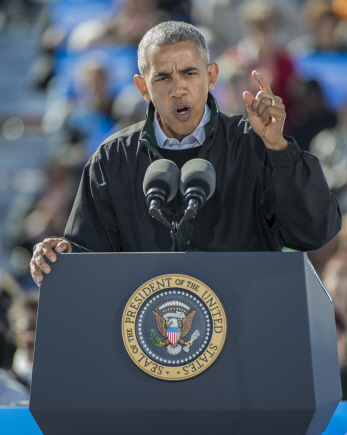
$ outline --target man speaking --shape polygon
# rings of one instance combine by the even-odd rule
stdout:
[[[282,246],[302,251],[314,250],[324,245],[337,234],[341,226],[341,217],[336,198],[330,193],[318,159],[306,152],[301,151],[294,139],[282,135],[286,113],[282,98],[274,95],[267,81],[255,71],[251,74],[260,87],[256,97],[246,90],[243,95],[249,118],[221,113],[211,93],[218,78],[218,65],[210,62],[206,40],[194,26],[180,22],[164,22],[149,30],[144,36],[138,47],[138,65],[141,75],[135,75],[134,82],[140,93],[149,104],[145,121],[131,126],[109,137],[99,148],[86,165],[72,211],[63,238],[51,237],[37,245],[31,263],[31,273],[36,283],[40,284],[44,273],[50,273],[50,267],[44,255],[53,262],[57,259],[56,252],[137,252],[170,251],[172,242],[169,229],[149,215],[142,186],[146,170],[153,161],[164,158],[173,161],[180,168],[188,161],[195,158],[205,159],[212,164],[216,173],[216,185],[214,193],[197,215],[183,226],[180,236],[180,246],[183,251],[280,251]],[[178,194],[167,204],[165,212],[172,221],[179,221],[184,210],[183,197]]]

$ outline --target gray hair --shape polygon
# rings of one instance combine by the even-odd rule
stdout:
[[[138,60],[138,68],[142,76],[147,71],[149,66],[148,64],[147,51],[148,47],[152,46],[170,45],[187,40],[191,40],[195,42],[198,51],[207,66],[210,61],[210,54],[208,46],[204,37],[197,28],[190,24],[184,22],[174,21],[167,21],[159,24],[147,31],[140,42],[138,48],[137,56]]]

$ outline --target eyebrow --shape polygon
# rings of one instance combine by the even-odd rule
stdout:
[[[178,71],[181,73],[198,72],[199,72],[199,69],[195,67],[188,67]],[[161,77],[167,77],[171,75],[172,74],[164,71],[156,74],[153,79],[155,79]]]

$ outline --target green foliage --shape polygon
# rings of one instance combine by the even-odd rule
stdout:
[[[150,333],[150,340],[153,346],[158,347],[161,342],[160,337],[158,337],[154,329],[155,328],[151,328]]]

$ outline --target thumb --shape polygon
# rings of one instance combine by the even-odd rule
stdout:
[[[245,100],[248,116],[249,117],[250,117],[254,115],[254,111],[253,110],[252,105],[255,99],[253,95],[249,91],[245,91],[243,94],[244,102]]]

